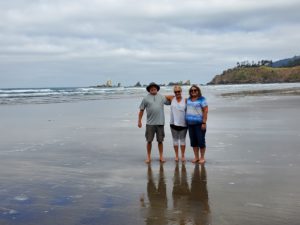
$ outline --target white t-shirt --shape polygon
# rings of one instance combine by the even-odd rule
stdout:
[[[174,97],[171,103],[170,112],[171,110],[170,117],[170,124],[172,124],[178,126],[186,127],[187,126],[186,124],[185,117],[186,103],[184,98],[182,98],[180,102],[177,102],[177,99]]]

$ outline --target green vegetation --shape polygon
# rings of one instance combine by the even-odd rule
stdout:
[[[265,66],[253,66],[249,67],[238,67],[224,71],[221,75],[216,75],[211,82],[207,84],[236,84],[257,83],[270,83],[293,82],[300,82],[300,66],[289,67],[281,68],[276,68]]]

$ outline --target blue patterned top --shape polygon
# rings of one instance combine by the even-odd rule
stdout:
[[[208,105],[206,100],[204,96],[200,97],[195,101],[191,101],[190,97],[189,99],[188,97],[187,102],[186,108],[187,106],[186,113],[186,121],[188,125],[199,124],[201,124],[203,119],[203,114],[202,109]]]

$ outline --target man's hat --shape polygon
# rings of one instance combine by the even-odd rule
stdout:
[[[151,82],[146,88],[147,91],[150,92],[150,88],[152,87],[156,87],[157,91],[161,90],[160,89],[160,86],[154,82]]]

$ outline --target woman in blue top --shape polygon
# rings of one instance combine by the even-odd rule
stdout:
[[[194,155],[193,163],[199,162],[200,163],[204,163],[206,158],[204,158],[206,147],[205,139],[206,129],[206,125],[208,110],[208,106],[205,98],[202,96],[200,88],[196,85],[192,85],[189,91],[189,98],[187,99],[186,120],[188,127],[189,135],[190,137],[191,147],[193,147]]]

